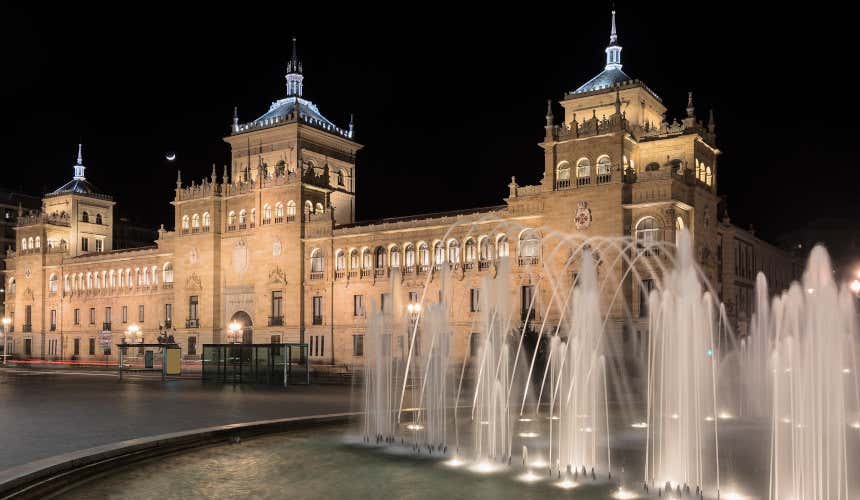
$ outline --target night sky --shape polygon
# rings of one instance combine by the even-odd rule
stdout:
[[[473,14],[454,8],[419,3],[407,10],[350,12],[334,20],[334,3],[321,13],[297,10],[288,2],[281,11],[259,6],[205,7],[177,11],[179,2],[159,6],[149,3],[89,10],[78,3],[22,10],[0,7],[0,35],[4,52],[0,136],[5,156],[3,186],[36,194],[56,188],[70,178],[78,141],[83,140],[88,179],[116,197],[119,213],[145,225],[172,224],[172,198],[177,166],[186,181],[208,175],[214,161],[220,173],[228,158],[225,142],[235,104],[243,122],[256,118],[285,93],[284,76],[292,34],[297,35],[305,76],[305,96],[315,102],[325,116],[343,127],[355,112],[356,139],[365,146],[357,158],[358,218],[367,219],[502,203],[511,174],[522,184],[538,182],[543,168],[541,148],[546,101],[577,87],[602,70],[610,23],[608,2],[568,3],[559,11],[546,11],[550,4],[533,2],[533,11],[503,8]],[[699,117],[706,118],[709,106],[715,109],[720,157],[720,194],[726,196],[732,221],[770,238],[826,216],[856,221],[860,211],[856,146],[858,100],[854,93],[854,28],[845,24],[853,13],[797,10],[774,12],[747,1],[742,11],[730,3],[618,2],[618,28],[625,73],[645,81],[669,107],[669,119],[683,116],[687,90],[693,90]],[[174,165],[163,160],[170,149],[178,154]]]

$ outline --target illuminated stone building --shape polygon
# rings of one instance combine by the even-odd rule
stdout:
[[[453,357],[468,355],[482,280],[508,276],[512,302],[525,310],[534,303],[531,315],[517,311],[516,320],[552,324],[560,319],[548,284],[568,289],[577,274],[570,247],[559,235],[633,237],[637,244],[623,251],[609,245],[598,248],[600,277],[608,282],[602,298],[610,316],[609,338],[619,342],[632,332],[643,330],[645,290],[654,287],[672,253],[663,243],[675,241],[679,227],[691,230],[696,260],[726,302],[731,319],[743,329],[749,312],[755,271],[766,268],[784,286],[792,276],[791,257],[718,217],[719,154],[712,113],[705,124],[696,117],[691,93],[684,118],[670,122],[660,96],[623,72],[614,14],[604,70],[562,98],[563,116],[557,118],[548,104],[542,148],[545,154],[542,180],[537,185],[521,185],[511,178],[508,197],[497,207],[357,223],[355,207],[358,150],[351,124],[343,129],[324,117],[314,103],[303,98],[303,71],[294,49],[286,76],[286,94],[257,119],[244,124],[235,113],[227,141],[232,155],[230,167],[188,184],[176,178],[173,230],[160,229],[154,246],[115,251],[112,236],[114,200],[87,182],[79,153],[73,180],[43,198],[41,213],[20,216],[17,228],[18,249],[8,254],[7,306],[14,325],[9,352],[19,357],[99,359],[117,354],[109,351],[132,322],[140,326],[147,342],[168,329],[190,357],[200,354],[200,344],[227,342],[227,325],[236,320],[244,326],[241,341],[257,343],[308,342],[313,363],[342,365],[361,362],[369,308],[401,307],[409,302],[437,302],[441,275],[446,270],[452,290],[449,299]],[[638,258],[631,273],[621,254]],[[614,291],[620,287],[622,298],[613,301]],[[501,266],[510,266],[510,273],[498,274]]]

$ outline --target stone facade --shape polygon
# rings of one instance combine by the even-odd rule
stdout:
[[[161,229],[153,247],[112,251],[113,199],[90,189],[59,190],[44,197],[42,214],[18,218],[17,241],[37,241],[8,254],[7,304],[13,327],[9,350],[15,357],[101,359],[116,357],[115,346],[132,323],[139,325],[148,343],[167,330],[191,357],[200,354],[200,344],[227,342],[227,324],[242,322],[245,343],[308,342],[313,362],[329,364],[361,363],[361,341],[371,308],[405,307],[408,302],[438,302],[443,276],[448,282],[453,357],[466,356],[474,323],[479,317],[471,298],[484,280],[507,279],[514,304],[524,302],[535,292],[534,313],[516,320],[553,325],[562,314],[551,291],[570,288],[577,273],[571,253],[584,239],[601,236],[616,239],[594,244],[600,260],[599,275],[606,283],[601,300],[609,315],[610,339],[644,327],[643,295],[671,262],[679,227],[690,229],[697,262],[727,300],[732,320],[746,319],[753,295],[737,291],[752,284],[755,270],[766,269],[784,286],[795,271],[792,258],[718,217],[718,156],[713,116],[706,125],[696,118],[691,94],[685,118],[669,123],[661,99],[641,82],[621,73],[620,49],[614,32],[606,71],[560,101],[565,113],[558,124],[549,103],[542,147],[546,155],[542,180],[538,185],[522,186],[511,178],[508,197],[497,207],[357,223],[355,219],[356,154],[362,146],[353,140],[352,127],[339,128],[323,117],[315,105],[301,97],[303,74],[294,54],[289,66],[287,97],[275,102],[261,118],[242,124],[236,115],[228,137],[233,160],[220,177],[214,166],[210,177],[188,184],[176,179],[174,231]],[[735,265],[736,251],[749,265]],[[627,235],[630,246],[615,244]]]

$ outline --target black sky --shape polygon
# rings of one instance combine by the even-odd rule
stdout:
[[[558,99],[602,69],[609,28],[608,2],[533,3],[533,10],[501,7],[474,13],[455,7],[415,4],[402,10],[356,10],[336,19],[334,3],[319,12],[247,4],[243,13],[232,7],[134,4],[87,8],[76,3],[62,7],[0,7],[0,35],[4,52],[0,130],[6,186],[40,194],[70,179],[77,142],[83,139],[88,179],[115,196],[120,214],[149,225],[172,221],[171,199],[178,164],[185,180],[207,176],[214,161],[220,168],[229,158],[221,137],[228,133],[234,104],[245,122],[257,117],[285,93],[283,74],[294,32],[305,71],[305,93],[329,119],[344,127],[355,112],[356,139],[367,146],[358,157],[358,215],[365,219],[501,203],[511,174],[523,183],[538,182],[543,166],[541,148],[546,98]],[[726,195],[732,220],[770,237],[825,216],[856,220],[860,212],[860,175],[856,165],[858,102],[853,68],[857,43],[850,22],[854,15],[820,3],[790,11],[766,6],[713,2],[618,2],[618,26],[625,73],[645,81],[668,105],[670,118],[683,115],[687,90],[693,90],[699,116],[714,106],[720,149],[720,194]],[[177,166],[164,161],[167,150],[177,151]]]

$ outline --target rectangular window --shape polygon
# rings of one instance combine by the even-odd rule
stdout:
[[[521,319],[524,321],[528,321],[534,319],[534,306],[533,302],[534,292],[534,285],[526,285],[521,287],[521,296],[522,300],[521,305]]]
[[[128,309],[126,305],[123,305],[121,309],[121,319],[123,324],[127,323],[128,321]]]
[[[89,338],[89,347],[88,352],[90,356],[94,356],[96,351],[96,342],[95,338]]]
[[[310,336],[309,339],[309,355],[314,355],[314,349],[315,345],[314,340],[314,336]]]
[[[30,305],[26,305],[25,308],[25,325],[30,326],[32,323],[32,306]]]
[[[476,312],[480,311],[480,289],[474,288],[470,290],[470,312]]]
[[[145,313],[144,315],[145,311],[144,305],[139,305],[139,315],[138,313],[139,318],[138,321],[142,323],[143,321],[144,323]]]
[[[272,291],[271,300],[271,304],[272,318],[276,321],[280,321],[276,324],[282,324],[283,312],[283,291],[278,290]]]
[[[313,324],[316,325],[322,325],[322,296],[314,296],[312,300]]]
[[[98,252],[102,252],[103,250],[103,240],[99,239],[96,239],[95,242],[95,251]]]
[[[88,238],[84,237],[82,237],[81,242],[81,251],[86,252],[88,251]]]
[[[89,323],[90,325],[94,325],[96,321],[96,319],[95,308],[90,308],[89,311]]]
[[[419,302],[418,293],[419,292],[411,291],[408,294],[408,300],[409,302],[414,304]]]
[[[654,279],[644,279],[641,286],[640,290],[639,313],[640,317],[644,317],[648,315],[648,298],[651,290],[655,289],[655,283]]]
[[[319,338],[320,350],[320,356],[324,356],[325,354],[325,349],[324,351],[325,343],[325,338],[324,336],[320,336]]]
[[[108,345],[103,348],[103,355],[108,356],[109,356],[113,353],[112,352],[110,345]]]
[[[51,331],[55,331],[57,326],[57,311],[53,308],[50,312],[50,329]]]
[[[364,343],[364,334],[353,334],[353,356],[359,357],[364,355],[363,349]]]
[[[75,307],[73,317],[74,315],[74,325],[80,325],[80,309]]]
[[[188,337],[188,355],[192,355],[193,356],[197,354],[196,352],[197,348],[197,339],[195,336],[192,336]]]
[[[198,308],[199,304],[198,300],[198,296],[189,296],[189,319],[194,320],[198,320]]]
[[[75,356],[79,356],[80,354],[80,339],[76,337],[73,341],[73,355]]]
[[[166,303],[164,307],[164,324],[165,328],[172,328],[172,304]]]
[[[272,356],[281,356],[281,335],[272,335],[270,339],[270,344],[272,344]]]
[[[364,300],[364,295],[354,295],[354,316],[359,317],[363,317],[365,314]]]
[[[105,323],[111,323],[112,319],[111,307],[105,307],[104,315],[104,319]]]
[[[389,293],[381,293],[380,296],[380,310],[381,312],[385,312],[387,307],[391,307],[391,294]]]
[[[480,333],[476,332],[472,332],[470,336],[469,343],[469,353],[470,357],[475,357],[478,355],[478,351],[480,347]]]

